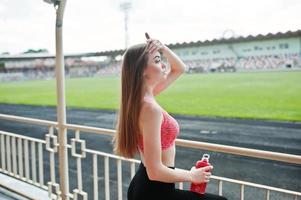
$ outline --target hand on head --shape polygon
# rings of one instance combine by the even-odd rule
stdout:
[[[148,33],[145,33],[145,36],[147,40],[147,51],[151,54],[152,54],[157,51],[162,52],[164,50],[165,46],[165,45],[160,42],[159,40],[151,38],[150,37]]]

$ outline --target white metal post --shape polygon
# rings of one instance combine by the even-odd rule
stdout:
[[[63,44],[63,19],[64,11],[66,3],[66,0],[61,0],[56,2],[58,6],[56,12],[56,24],[55,28],[56,34],[56,68],[57,104],[57,115],[58,127],[59,149],[59,168],[60,182],[61,198],[64,200],[69,199],[69,184],[68,163],[68,159],[67,136],[67,132],[64,127],[66,124],[66,119],[65,96],[65,69],[64,65]]]

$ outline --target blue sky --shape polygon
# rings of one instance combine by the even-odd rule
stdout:
[[[166,44],[220,38],[225,30],[230,29],[234,31],[236,36],[241,36],[282,32],[301,30],[301,0],[251,0],[247,1],[237,0],[212,0],[208,1],[194,0],[179,1],[175,0],[131,0],[132,6],[129,15],[129,45],[145,41],[143,32],[147,31],[153,37],[159,39]],[[91,52],[124,48],[124,23],[123,14],[118,5],[125,0],[67,0],[64,21],[64,53],[72,53]],[[0,53],[7,51],[14,55],[31,48],[35,49],[42,48],[48,49],[51,53],[55,53],[54,36],[55,11],[52,6],[40,0],[0,0]]]

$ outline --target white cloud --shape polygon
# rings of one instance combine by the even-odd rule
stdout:
[[[129,17],[129,24],[130,44],[144,42],[144,32],[147,31],[154,37],[159,39],[165,43],[187,42],[191,41],[211,39],[221,37],[224,30],[229,29],[234,30],[236,34],[245,36],[250,34],[254,35],[261,34],[281,32],[301,29],[301,1],[297,0],[254,0],[250,1],[228,0],[213,0],[209,1],[191,0],[180,1],[170,0],[132,0],[132,7]],[[86,1],[78,0],[67,1],[64,22],[64,49],[66,53],[87,52],[124,48],[124,27],[123,14],[119,7],[121,0],[90,0]],[[1,28],[0,33],[0,52],[8,51],[12,53],[16,53],[24,51],[30,48],[46,48],[53,54],[55,49],[54,43],[55,41],[54,34],[55,12],[53,7],[43,2],[43,0],[27,0],[19,1],[1,0],[0,5],[0,26],[6,28]]]

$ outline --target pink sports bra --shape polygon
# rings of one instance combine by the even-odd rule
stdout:
[[[166,111],[162,109],[163,116],[163,120],[161,126],[161,149],[164,150],[168,148],[174,144],[176,138],[179,133],[179,125],[175,119],[171,116]],[[140,133],[139,143],[138,141],[138,146],[143,152],[143,137]]]

